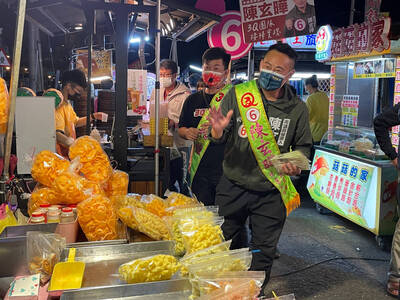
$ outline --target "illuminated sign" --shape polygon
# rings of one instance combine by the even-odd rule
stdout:
[[[332,30],[330,26],[326,25],[321,27],[320,28],[317,33],[316,38],[316,48],[315,46],[316,51],[315,58],[319,61],[323,61],[330,60],[331,56],[332,36],[333,38]]]
[[[314,50],[316,46],[316,34],[308,34],[310,35],[306,35],[293,37],[282,39],[282,43],[286,43],[290,45],[292,48],[299,49],[307,49]],[[254,48],[268,48],[274,44],[278,43],[277,42],[276,40],[268,40],[270,41],[266,41],[254,43]]]

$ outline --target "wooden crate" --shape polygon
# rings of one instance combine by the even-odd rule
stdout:
[[[173,136],[164,135],[160,135],[160,139],[159,142],[160,146],[167,147],[172,147],[173,145]],[[146,135],[144,136],[143,145],[146,146],[150,146],[154,147],[155,145],[155,135]]]

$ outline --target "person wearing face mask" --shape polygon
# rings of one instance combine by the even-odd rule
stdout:
[[[241,235],[246,219],[249,218],[251,233],[250,247],[253,253],[251,270],[266,271],[266,276],[263,287],[268,283],[278,241],[287,216],[293,210],[300,205],[300,198],[289,177],[299,175],[301,170],[289,162],[283,165],[281,174],[273,167],[270,160],[273,156],[293,150],[299,150],[308,158],[313,143],[308,120],[308,111],[305,104],[296,94],[288,83],[289,78],[293,75],[297,54],[289,45],[278,43],[268,49],[260,64],[260,75],[258,79],[236,85],[225,96],[220,108],[211,108],[209,118],[210,124],[209,135],[213,142],[225,144],[226,150],[223,165],[223,175],[217,187],[216,203],[219,207],[219,214],[225,217],[222,229],[226,240],[232,239],[231,249],[243,247]]]
[[[183,138],[194,142],[190,171],[192,193],[196,195],[197,199],[206,205],[214,205],[216,188],[222,174],[222,164],[224,153],[224,145],[219,144],[215,144],[209,141],[207,131],[207,117],[210,106],[219,106],[224,96],[228,91],[231,86],[226,84],[229,71],[230,55],[222,48],[215,47],[205,51],[202,57],[202,79],[206,86],[204,90],[199,91],[189,96],[183,107],[179,123],[179,134]]]
[[[62,76],[62,92],[55,89],[49,89],[44,92],[43,96],[51,96],[55,98],[55,106],[56,136],[57,146],[56,144],[57,153],[65,157],[68,157],[68,151],[69,147],[76,138],[75,126],[76,127],[86,126],[86,117],[79,118],[76,114],[70,102],[83,100],[86,99],[86,93],[87,83],[85,74],[79,70],[66,71]],[[103,120],[106,113],[99,112],[92,114],[91,119]]]
[[[329,99],[327,95],[323,92],[318,89],[318,82],[317,78],[314,74],[313,76],[305,81],[305,88],[309,95],[306,101],[307,106],[309,111],[310,126],[314,144],[320,144],[321,139],[328,129],[329,107]]]
[[[187,172],[189,161],[191,143],[180,137],[178,131],[179,118],[181,114],[182,108],[187,98],[191,93],[186,85],[177,80],[178,66],[173,60],[165,59],[160,62],[160,82],[161,86],[160,93],[160,103],[167,103],[169,124],[169,132],[174,136],[174,149],[171,154],[170,169],[170,178],[169,191],[178,191],[181,193],[188,195],[189,193],[189,189],[187,184],[188,178]],[[155,103],[155,92],[154,89],[151,98],[152,103]],[[176,189],[175,184],[178,181],[179,190]]]

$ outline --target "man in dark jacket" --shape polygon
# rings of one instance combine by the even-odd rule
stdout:
[[[287,83],[294,71],[297,54],[288,44],[277,44],[270,47],[260,64],[260,79],[237,85],[226,94],[222,102],[220,110],[212,109],[209,117],[212,128],[210,134],[215,142],[225,143],[225,153],[223,165],[223,175],[217,189],[216,203],[225,219],[222,228],[226,239],[232,239],[232,248],[243,247],[240,234],[248,216],[251,226],[251,247],[253,254],[251,270],[266,270],[264,286],[268,282],[277,244],[287,215],[300,204],[300,199],[289,177],[300,174],[301,170],[290,162],[282,166],[283,172],[279,174],[269,160],[275,155],[293,150],[300,150],[309,158],[312,140],[308,119],[308,111],[304,102],[299,99]]]
[[[394,126],[400,125],[400,117],[399,113],[400,104],[397,104],[393,107],[383,112],[374,119],[374,127],[376,138],[382,151],[388,156],[392,164],[397,168],[399,168],[398,161],[398,154],[396,150],[393,146],[389,136],[389,130]],[[397,221],[392,243],[390,267],[388,275],[387,292],[393,296],[397,297],[399,293],[400,283],[400,221]],[[399,192],[399,186],[398,188],[398,194]],[[399,193],[398,198],[399,200]]]

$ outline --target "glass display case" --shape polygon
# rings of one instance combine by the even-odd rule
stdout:
[[[335,150],[341,153],[346,153],[357,157],[376,161],[389,160],[389,159],[380,148],[375,136],[373,129],[363,127],[353,128],[337,126],[327,132],[322,138],[320,146],[326,148]]]

